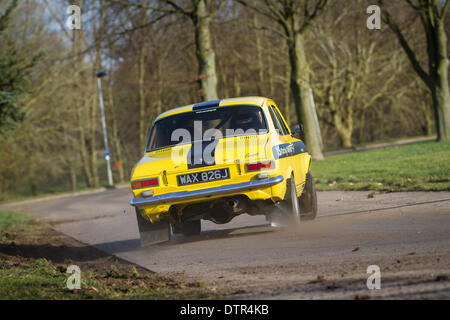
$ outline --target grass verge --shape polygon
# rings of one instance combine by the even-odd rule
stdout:
[[[450,142],[424,142],[410,145],[390,147],[362,152],[331,156],[322,161],[313,162],[313,172],[317,190],[368,190],[391,191],[450,191]]]
[[[208,299],[222,297],[215,287],[208,287],[198,282],[187,282],[180,279],[162,276],[102,252],[94,248],[81,243],[54,230],[49,226],[19,212],[9,211],[0,211],[0,299]],[[66,283],[71,274],[67,273],[68,265],[78,265],[81,270],[81,288],[77,290],[68,290]]]

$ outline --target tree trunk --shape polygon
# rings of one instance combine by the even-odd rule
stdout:
[[[338,133],[341,140],[342,146],[345,148],[351,148],[352,146],[351,138],[352,134],[348,129],[344,128],[340,129],[342,130],[338,130]]]
[[[140,151],[143,152],[146,143],[147,125],[148,122],[146,118],[146,101],[145,78],[145,63],[146,55],[145,40],[146,36],[144,33],[146,29],[142,29],[138,35],[139,43],[139,48],[138,71],[138,80],[139,102],[139,143]],[[147,18],[147,10],[141,9],[140,16],[140,25],[145,25]],[[146,4],[145,1],[141,1],[142,6]]]
[[[271,52],[267,52],[267,68],[269,87],[268,91],[271,98],[273,98],[275,94],[274,89],[274,81],[273,68],[272,54]],[[265,96],[267,96],[267,94],[262,95]]]
[[[80,134],[80,153],[82,161],[83,167],[83,171],[86,179],[87,187],[94,187],[94,181],[90,165],[89,157],[86,142],[86,135],[84,126],[84,122],[86,118],[82,116],[81,110],[77,111],[78,115],[78,122]],[[89,109],[89,100],[91,99],[86,98],[84,102],[84,111],[86,111]],[[87,111],[85,115],[87,116]]]
[[[112,91],[112,87],[111,84],[108,88],[108,94],[109,108],[111,116],[112,128],[112,139],[113,145],[115,149],[115,157],[119,163],[117,167],[118,169],[118,174],[120,183],[123,183],[124,179],[123,174],[123,160],[121,148],[120,140],[118,132],[117,119],[115,110],[113,96]]]
[[[410,4],[419,14],[425,31],[427,42],[428,68],[428,73],[423,70],[414,52],[408,43],[397,24],[393,20],[387,11],[385,17],[387,22],[395,34],[408,57],[413,67],[416,72],[428,87],[431,93],[435,118],[437,135],[437,141],[450,140],[450,97],[448,77],[448,72],[449,62],[447,54],[447,36],[445,30],[445,20],[447,12],[442,7],[441,1],[434,0],[419,1],[416,5]]]
[[[145,90],[144,86],[145,84],[145,50],[142,42],[140,50],[138,65],[138,73],[139,107],[139,146],[141,151],[143,151],[145,147],[146,141],[146,123],[148,122],[146,118],[146,113]]]
[[[90,118],[91,127],[90,128],[90,135],[89,139],[90,145],[90,164],[92,172],[93,187],[99,187],[99,178],[97,165],[96,134],[96,128],[97,124],[96,122],[97,118],[98,98],[96,95],[92,95],[91,111]]]
[[[236,71],[233,77],[233,78],[234,95],[238,98],[241,94],[241,87],[239,77],[239,73],[237,72]]]
[[[352,146],[352,128],[344,126],[341,122],[340,120],[335,120],[336,128],[336,130],[340,138],[342,147],[347,148],[353,147]]]
[[[77,180],[76,169],[72,166],[70,166],[69,171],[70,174],[71,188],[72,191],[76,191],[77,189]]]
[[[262,85],[263,87],[264,75],[263,54],[263,50],[260,31],[258,30],[259,26],[259,25],[256,13],[253,17],[253,23],[255,27],[255,38],[256,54],[257,60],[258,78],[257,89],[258,95],[262,96],[264,95]]]
[[[285,70],[285,80],[283,80],[283,88],[284,86],[283,95],[283,113],[285,118],[290,119],[291,108],[290,105],[290,100],[291,92],[290,87],[291,69],[289,64],[290,63],[286,61]],[[286,52],[286,44],[287,43],[283,42],[282,52]],[[288,122],[292,125],[292,120]]]
[[[208,16],[205,0],[199,0],[196,6],[192,19],[194,24],[195,33],[196,55],[198,63],[198,80],[200,92],[200,96],[202,100],[214,100],[218,99],[217,90],[217,79],[215,61],[215,53],[212,47],[210,28],[210,16]]]
[[[96,143],[97,123],[97,111],[99,107],[98,102],[98,98],[94,92],[92,98],[93,98],[91,106],[90,123],[91,121],[90,140],[90,153],[91,151],[90,160],[91,164],[93,181],[94,187],[99,187],[99,179],[97,161],[97,147]],[[98,29],[94,23],[94,34],[96,35],[95,50],[95,59],[93,69],[93,78],[92,80],[94,84],[97,82],[96,76],[97,72],[101,71],[100,69],[102,66],[102,48],[101,43],[103,36],[103,2],[104,1],[100,0],[99,5],[99,20]]]
[[[447,37],[444,28],[444,24],[440,23],[437,28],[436,33],[437,59],[436,74],[432,82],[435,88],[431,90],[435,112],[437,116],[436,122],[437,138],[439,141],[444,140],[450,140],[450,97],[448,75],[449,61],[447,55]]]
[[[427,136],[431,136],[433,134],[432,130],[433,122],[432,117],[429,111],[429,105],[423,100],[420,101],[420,107],[423,114],[424,119],[425,123],[423,127],[422,126],[423,134]]]
[[[289,58],[291,70],[290,84],[296,111],[298,122],[303,124],[304,128],[304,132],[305,142],[309,152],[315,160],[324,160],[320,144],[320,139],[318,135],[319,129],[316,125],[314,117],[314,113],[309,94],[310,85],[309,84],[310,79],[309,68],[306,59],[304,47],[304,37],[300,34],[289,36],[288,43]]]
[[[77,130],[79,134],[78,138],[79,142],[78,146],[80,154],[82,167],[85,178],[86,183],[88,187],[93,187],[94,183],[91,169],[89,160],[88,151],[86,144],[86,134],[85,129],[89,106],[89,97],[83,97],[83,100],[77,99],[75,100],[76,106],[76,116]],[[74,66],[80,66],[81,64],[82,55],[80,54],[81,50],[81,36],[82,30],[78,30],[74,29],[72,32],[73,36],[73,54]],[[79,81],[83,81],[84,75],[82,71],[79,75]],[[81,9],[82,5],[82,1],[78,0],[77,4]]]
[[[227,65],[223,65],[224,59],[219,59],[218,64],[219,68],[220,80],[221,80],[219,86],[221,89],[222,94],[222,98],[226,98],[230,97],[228,90],[229,88],[227,79],[229,78],[228,74],[225,71],[227,67]]]

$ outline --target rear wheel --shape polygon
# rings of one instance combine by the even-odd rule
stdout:
[[[314,182],[313,177],[310,171],[306,174],[306,178],[304,190],[299,200],[300,205],[301,217],[302,220],[314,220],[317,214],[318,209],[317,200],[317,196]]]
[[[172,232],[175,234],[182,234],[186,236],[197,235],[201,233],[201,220],[196,220],[194,221],[188,221],[180,222],[182,223],[176,225],[174,224],[170,225],[172,226]]]
[[[300,207],[299,202],[297,197],[295,181],[293,176],[292,176],[287,182],[287,186],[286,195],[284,201],[280,204],[280,208],[282,212],[283,218],[282,220],[286,220],[287,224],[292,222],[296,223],[300,223]]]

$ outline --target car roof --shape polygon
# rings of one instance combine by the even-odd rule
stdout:
[[[159,115],[155,120],[156,121],[169,116],[182,113],[187,112],[194,110],[200,110],[205,108],[222,107],[232,106],[239,105],[251,105],[262,106],[263,104],[268,98],[256,96],[248,96],[246,97],[240,97],[225,99],[221,99],[203,102],[184,106],[172,109],[165,112]]]

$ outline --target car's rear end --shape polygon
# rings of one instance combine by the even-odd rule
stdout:
[[[132,187],[134,197],[131,202],[143,217],[153,223],[164,221],[172,223],[197,219],[209,219],[217,223],[224,223],[244,210],[248,203],[256,204],[260,201],[271,200],[273,193],[272,187],[283,181],[283,176],[278,173],[269,144],[270,133],[264,109],[264,98],[251,101],[233,101],[205,103],[181,109],[156,119],[151,131],[145,155],[135,167],[132,174]]]

